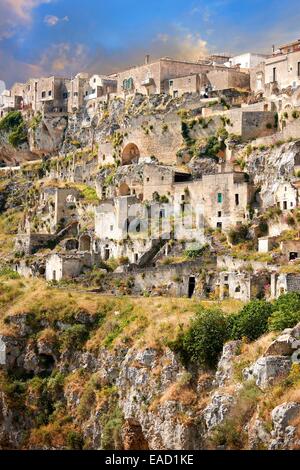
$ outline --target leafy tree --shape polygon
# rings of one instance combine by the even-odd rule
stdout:
[[[246,305],[239,313],[231,315],[229,320],[232,339],[240,339],[245,337],[252,342],[264,334],[268,329],[268,320],[273,311],[273,305],[263,300],[253,300]]]
[[[283,330],[287,328],[291,328],[300,322],[300,294],[296,292],[290,292],[280,296],[274,303],[274,311],[272,315],[269,320],[269,327],[270,331],[279,331]]]
[[[228,322],[224,314],[219,309],[211,309],[207,310],[201,309],[196,315],[196,316],[187,332],[179,334],[178,338],[173,342],[168,345],[179,354],[183,362],[186,364],[190,362],[196,363],[202,366],[215,367],[223,347],[224,342],[228,339]]]

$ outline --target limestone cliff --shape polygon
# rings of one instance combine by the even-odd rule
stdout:
[[[6,294],[2,303],[8,313],[1,312],[0,349],[2,363],[0,377],[0,448],[59,449],[69,448],[102,449],[205,449],[214,448],[237,449],[289,449],[300,448],[299,362],[300,326],[284,331],[282,335],[267,334],[254,343],[236,341],[226,343],[216,370],[204,369],[195,364],[186,368],[166,344],[168,339],[174,337],[174,325],[181,317],[182,324],[186,323],[197,306],[195,302],[183,300],[179,304],[169,299],[143,300],[115,299],[49,289],[39,281],[25,282],[18,280],[2,280],[1,288]],[[9,300],[14,293],[16,301]]]

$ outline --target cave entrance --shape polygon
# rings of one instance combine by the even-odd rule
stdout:
[[[194,276],[190,276],[189,278],[188,293],[188,297],[191,298],[193,297],[196,285],[196,280]]]
[[[139,158],[140,156],[140,152],[136,144],[132,143],[128,143],[125,147],[122,154],[122,165],[129,165],[133,163],[138,163]]]
[[[90,252],[91,250],[91,237],[88,235],[84,235],[80,238],[79,247],[79,251],[84,252]]]

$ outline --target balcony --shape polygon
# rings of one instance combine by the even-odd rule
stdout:
[[[149,78],[145,79],[145,80],[141,82],[141,85],[146,87],[154,85],[154,79],[152,78]]]

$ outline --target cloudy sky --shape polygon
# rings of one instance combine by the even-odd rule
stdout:
[[[269,52],[273,43],[277,45],[300,37],[300,0],[100,0],[0,0],[0,76],[10,87],[14,81],[24,81],[31,77],[54,74],[62,76],[70,76],[80,71],[107,73],[138,63],[142,63],[145,54],[150,53],[152,57],[167,56],[182,58],[196,59],[208,52],[226,52],[235,53],[246,51]]]

